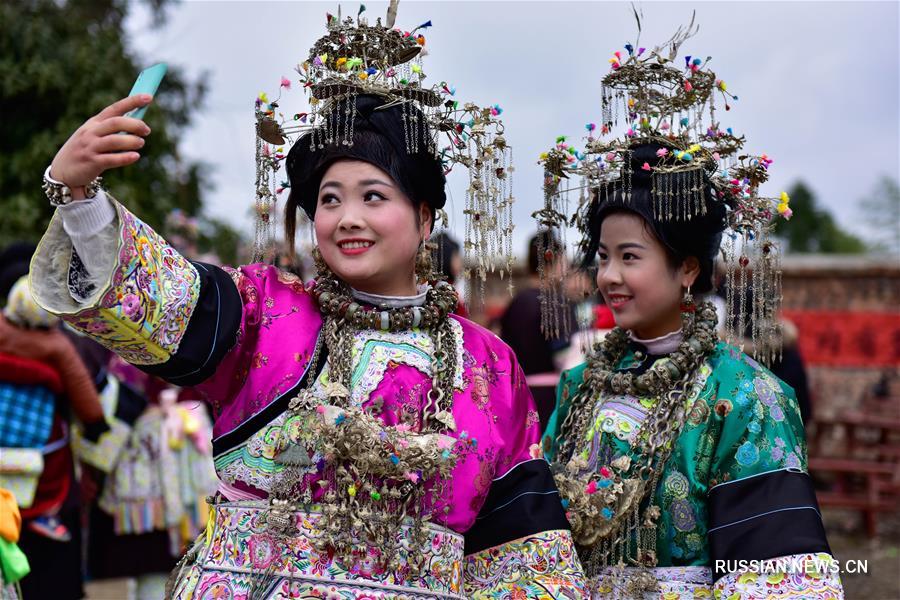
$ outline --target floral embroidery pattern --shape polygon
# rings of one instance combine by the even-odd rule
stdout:
[[[724,399],[717,402],[714,409],[716,414],[720,417],[724,418],[728,416],[732,409],[732,401]]]
[[[750,466],[756,463],[759,459],[759,450],[754,444],[749,441],[742,443],[734,457],[738,463],[744,466]]]
[[[195,267],[161,239],[154,231],[120,205],[116,204],[120,223],[118,261],[109,284],[98,305],[63,317],[73,327],[89,335],[133,364],[147,365],[165,363],[177,350],[198,299],[200,288],[199,277]]]
[[[261,353],[257,352],[253,357],[252,368],[260,368],[268,364],[269,358],[265,355]]]
[[[540,423],[539,413],[535,410],[529,410],[526,416],[526,420],[525,427],[527,429]]]
[[[302,294],[307,294],[306,288],[301,278],[293,273],[279,269],[277,273],[277,278],[278,282],[287,285],[293,293]]]
[[[351,400],[354,406],[360,407],[368,400],[371,393],[378,387],[390,365],[406,364],[415,368],[427,376],[431,376],[431,351],[434,343],[430,335],[420,330],[392,332],[365,330],[355,334],[351,360],[355,366],[351,378]],[[451,319],[457,350],[457,368],[454,384],[457,390],[463,389],[462,330],[458,322]],[[327,361],[311,390],[318,397],[326,397],[324,390],[329,381],[330,368]]]
[[[239,482],[250,485],[259,490],[268,492],[276,474],[283,470],[283,466],[274,460],[280,448],[282,425],[286,417],[286,413],[282,413],[269,424],[253,435],[244,443],[214,458],[214,462],[216,470],[220,479],[231,484]]]
[[[470,504],[471,509],[476,512],[481,508],[489,492],[495,473],[495,469],[496,463],[495,458],[496,452],[493,448],[489,448],[485,454],[485,460],[478,460],[478,474],[473,480],[473,486],[475,491]]]
[[[267,526],[262,519],[264,504],[255,505],[222,504],[215,506],[213,530],[208,544],[201,549],[199,561],[191,573],[176,587],[175,599],[183,600],[191,598],[248,598],[253,579],[246,575],[246,567],[251,564],[254,569],[267,569],[274,577],[263,598],[311,597],[361,600],[371,598],[434,598],[436,594],[449,599],[462,599],[463,557],[463,536],[435,526],[428,526],[426,539],[421,548],[410,548],[408,544],[401,545],[400,564],[396,569],[385,569],[377,559],[378,548],[369,548],[369,555],[361,556],[352,564],[344,564],[336,557],[318,552],[309,541],[320,535],[317,528],[318,514],[298,512],[295,518],[300,534],[277,542],[267,532]],[[424,565],[417,575],[413,573],[409,561],[413,556],[419,557]],[[397,535],[407,540],[412,538],[404,528]]]
[[[710,410],[708,404],[705,402],[695,402],[687,416],[687,423],[692,426],[698,426],[704,423],[709,418]]]
[[[673,471],[664,479],[664,490],[666,494],[671,496],[676,499],[684,499],[688,497],[689,489],[689,481],[684,475],[677,471]]]
[[[543,532],[475,553],[466,557],[465,572],[466,597],[478,600],[499,598],[552,600],[565,597],[587,597],[587,590],[569,530],[556,530]]]
[[[610,434],[632,446],[640,432],[641,426],[656,403],[652,398],[640,398],[628,395],[614,395],[605,398],[598,406],[594,425],[588,432],[588,436],[598,437],[604,433]],[[708,365],[703,365],[685,399],[686,406],[690,407],[703,402],[695,402],[703,389],[712,371]]]
[[[666,567],[651,569],[660,586],[658,593],[645,595],[644,598],[659,600],[703,599],[738,600],[753,598],[821,600],[832,600],[843,596],[837,575],[817,573],[811,566],[809,570],[790,574],[784,573],[763,574],[749,573],[733,573],[725,576],[713,584],[711,570],[707,567]],[[592,599],[630,600],[626,592],[615,585],[617,574],[613,568],[597,577],[592,587]],[[812,554],[794,556],[798,564],[805,564],[814,558]],[[830,554],[819,554],[816,558],[823,564],[831,560]]]
[[[472,393],[474,403],[479,410],[484,410],[488,403],[490,396],[489,392],[490,386],[496,384],[501,374],[495,367],[496,358],[494,355],[494,362],[490,363],[486,361],[479,367],[471,367],[471,375],[473,383],[473,389]]]
[[[693,530],[696,526],[696,520],[691,503],[685,499],[680,499],[675,501],[670,505],[670,509],[672,517],[672,522],[675,528],[680,531],[685,532]]]
[[[740,600],[745,598],[792,599],[815,600],[830,600],[843,597],[839,575],[829,572],[824,573],[818,572],[817,565],[829,564],[832,559],[831,555],[821,553],[794,555],[788,558],[799,568],[793,568],[788,572],[777,572],[774,566],[770,569],[763,567],[756,572],[730,573],[715,583],[715,597],[724,600]],[[774,563],[780,559],[774,559],[763,564]]]

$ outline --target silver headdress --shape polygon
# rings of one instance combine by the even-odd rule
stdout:
[[[683,64],[677,59],[681,45],[697,32],[693,19],[687,28],[680,28],[668,42],[651,50],[629,43],[610,57],[611,72],[604,77],[601,96],[602,118],[597,138],[597,125],[589,122],[583,149],[578,149],[561,136],[550,150],[541,154],[540,161],[545,170],[544,207],[533,215],[542,227],[563,233],[567,227],[574,226],[582,233],[581,251],[590,237],[588,219],[593,201],[605,202],[616,189],[629,202],[633,177],[649,178],[655,220],[685,222],[706,214],[710,200],[727,207],[726,228],[721,253],[727,268],[727,331],[730,338],[742,338],[749,322],[756,357],[768,362],[781,345],[776,316],[781,296],[781,276],[777,245],[769,238],[773,218],[792,216],[786,192],[776,199],[759,195],[759,186],[767,180],[771,158],[741,152],[746,140],[718,122],[716,100],[720,98],[727,112],[737,97],[728,92],[726,83],[708,68],[711,58],[683,56]],[[559,283],[545,277],[545,313],[559,312],[549,305],[566,301],[556,291]],[[633,149],[650,144],[659,145],[655,158],[636,165]],[[626,129],[619,137],[611,138],[614,127]],[[576,198],[575,210],[570,209],[571,198]]]
[[[428,86],[422,64],[425,42],[423,31],[432,25],[429,21],[408,32],[394,27],[398,0],[392,0],[384,25],[379,17],[373,25],[362,16],[363,6],[355,18],[327,15],[327,33],[313,45],[307,58],[295,67],[308,101],[307,112],[284,113],[280,96],[291,88],[292,81],[283,77],[275,100],[262,93],[256,100],[257,146],[256,206],[258,215],[255,260],[270,257],[274,238],[273,219],[278,196],[289,184],[285,181],[278,183],[278,173],[285,157],[283,146],[302,137],[320,148],[328,144],[352,145],[356,96],[374,95],[384,99],[386,106],[401,106],[404,112],[404,130],[407,152],[416,153],[426,149],[441,161],[446,173],[459,166],[469,173],[464,212],[466,216],[464,250],[467,277],[476,276],[482,289],[488,272],[499,268],[501,277],[509,274],[512,263],[512,181],[511,150],[504,137],[499,104],[485,107],[456,100],[456,90],[444,81]],[[440,210],[445,227],[448,215]],[[337,109],[344,118],[334,118]]]

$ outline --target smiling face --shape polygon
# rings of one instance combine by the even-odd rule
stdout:
[[[421,242],[429,236],[432,216],[424,202],[417,208],[386,172],[367,162],[355,160],[339,160],[332,164],[323,175],[319,188],[314,224],[319,248],[325,262],[338,277],[357,290],[381,295],[412,295],[416,293],[415,280],[415,258]]]
[[[662,336],[681,327],[680,304],[684,289],[691,285],[699,273],[699,262],[690,256],[680,266],[672,267],[666,250],[641,217],[631,212],[612,213],[604,219],[601,226],[597,284],[605,301],[612,311],[618,326],[631,331],[640,339],[650,339]]]

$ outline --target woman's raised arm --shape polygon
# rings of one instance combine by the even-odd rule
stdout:
[[[31,288],[38,304],[140,368],[181,385],[195,385],[211,377],[222,358],[235,345],[242,318],[242,300],[230,275],[220,268],[189,260],[94,182],[104,171],[136,162],[150,129],[141,120],[124,116],[129,111],[149,103],[152,97],[138,94],[112,104],[80,126],[58,152],[46,174],[49,200],[58,207],[38,248],[31,265]]]

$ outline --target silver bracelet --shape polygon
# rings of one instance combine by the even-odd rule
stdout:
[[[52,206],[57,207],[69,204],[73,201],[71,190],[67,185],[54,179],[50,175],[50,166],[44,171],[42,187]],[[101,187],[102,177],[97,177],[85,186],[85,195],[87,199],[94,198]]]

